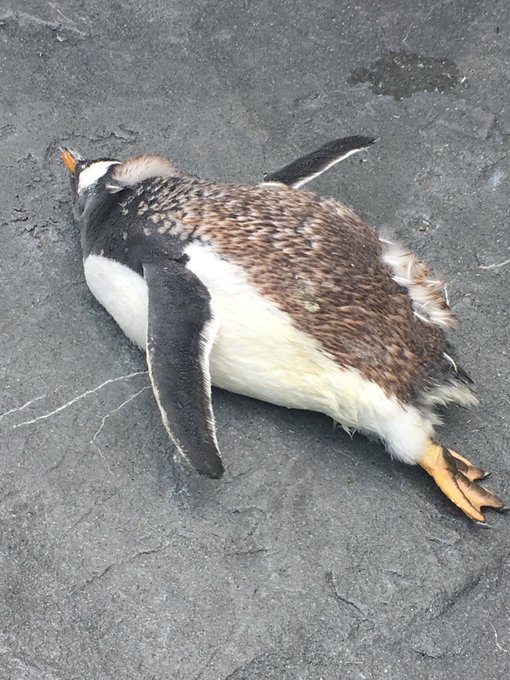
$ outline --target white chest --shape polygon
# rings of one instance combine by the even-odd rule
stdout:
[[[115,320],[129,339],[145,351],[146,345],[148,309],[148,297],[147,286],[144,278],[129,268],[113,260],[97,255],[89,255],[84,261],[84,272],[88,287],[96,298]]]

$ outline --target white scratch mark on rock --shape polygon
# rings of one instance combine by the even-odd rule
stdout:
[[[39,26],[53,30],[57,30],[62,28],[74,33],[83,39],[87,34],[78,28],[75,22],[65,16],[59,8],[53,3],[48,3],[61,17],[57,20],[45,19],[28,13],[23,11],[9,9],[1,15],[1,19],[6,20],[11,19],[20,25],[32,25]]]
[[[108,461],[101,449],[95,442],[102,430],[108,418],[121,410],[125,406],[145,391],[152,388],[150,385],[146,385],[134,394],[124,401],[118,406],[103,417],[100,425],[90,442],[92,444],[104,461],[109,473],[112,477],[114,476]]]
[[[487,270],[499,268],[507,265],[510,264],[510,259],[508,259],[500,263],[496,263],[485,265],[479,265],[479,268],[482,269]]]
[[[103,416],[102,421],[100,426],[94,435],[90,443],[95,445],[95,441],[101,432],[105,424],[107,419],[113,415],[118,412],[125,406],[145,391],[151,388],[151,386],[147,385],[131,396],[110,412]]]
[[[14,413],[23,411],[34,403],[43,399],[49,395],[45,394],[40,396],[39,396],[30,400],[21,406],[12,408],[4,413],[0,415],[0,420],[9,415]]]
[[[504,172],[500,169],[497,169],[492,175],[489,179],[489,184],[493,191],[497,190],[496,189],[502,181],[506,176]]]
[[[109,462],[106,457],[98,446],[94,444],[94,446],[96,449],[98,453],[103,460],[110,476],[114,479],[114,475],[109,463]]]
[[[63,14],[62,10],[61,9],[56,2],[48,2],[48,5],[54,9],[65,21],[73,25],[74,26],[76,26],[76,22],[70,18]],[[85,23],[87,23],[85,19],[82,15],[78,15],[76,12],[76,15],[79,19]]]
[[[501,645],[498,640],[498,635],[497,631],[495,627],[492,623],[491,621],[487,620],[487,621],[492,628],[494,633],[495,639],[495,643],[497,648],[507,654],[510,655],[510,651]]]
[[[24,421],[13,426],[14,429],[34,424],[38,422],[49,418],[58,414],[90,395],[97,392],[105,387],[105,386],[141,375],[146,375],[148,371],[137,371],[130,374],[109,379],[97,386],[86,391],[48,413],[36,417],[30,420]]]

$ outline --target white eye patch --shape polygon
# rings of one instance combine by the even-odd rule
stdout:
[[[119,164],[119,161],[98,161],[92,163],[82,171],[79,175],[78,185],[77,189],[79,194],[83,193],[86,189],[97,182],[101,177],[105,175],[109,168],[113,165]]]

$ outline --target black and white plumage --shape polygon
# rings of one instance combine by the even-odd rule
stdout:
[[[200,472],[216,478],[224,473],[217,443],[211,401],[211,384],[287,407],[322,411],[350,430],[358,430],[379,437],[394,457],[423,466],[452,500],[471,518],[482,521],[481,506],[502,508],[502,501],[476,482],[484,472],[453,451],[434,442],[435,406],[450,401],[468,405],[476,402],[467,377],[453,357],[446,333],[456,320],[427,266],[413,254],[380,237],[355,214],[338,202],[293,187],[330,167],[333,156],[339,160],[339,144],[332,143],[290,171],[276,173],[276,180],[256,186],[220,184],[188,175],[162,156],[140,156],[121,161],[110,159],[87,161],[65,149],[61,154],[71,173],[74,216],[80,226],[85,276],[90,290],[133,342],[146,352],[151,381],[165,427],[180,453]]]
[[[143,265],[144,278],[147,283],[148,299],[147,362],[155,396],[159,406],[165,426],[178,450],[199,472],[213,478],[220,478],[223,473],[223,465],[219,455],[211,399],[211,385],[209,367],[209,356],[215,332],[215,324],[210,305],[210,296],[206,288],[194,274],[177,262],[170,260],[161,261],[157,258]],[[167,299],[172,296],[173,304],[168,306]]]
[[[315,150],[295,160],[278,170],[264,174],[264,183],[282,183],[293,188],[300,188],[351,155],[367,148],[377,141],[376,138],[361,136],[351,136],[334,140],[327,143]]]

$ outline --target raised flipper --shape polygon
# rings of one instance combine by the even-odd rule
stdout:
[[[373,144],[377,138],[358,136],[351,136],[330,141],[314,151],[298,159],[278,170],[264,175],[264,183],[280,183],[295,188],[299,188],[349,156]]]
[[[443,492],[455,504],[470,518],[479,522],[484,522],[485,518],[481,511],[482,507],[489,507],[499,511],[504,510],[504,503],[498,496],[476,481],[488,476],[482,469],[473,465],[465,458],[456,452],[433,442],[430,442],[423,457],[417,463],[429,473]]]
[[[211,308],[209,292],[196,276],[181,262],[159,260],[143,266],[148,289],[149,310],[148,317],[147,358],[150,378],[165,428],[178,450],[193,466],[198,472],[213,478],[220,478],[224,470],[218,449],[211,400],[211,384],[209,370],[209,356],[216,332]]]

